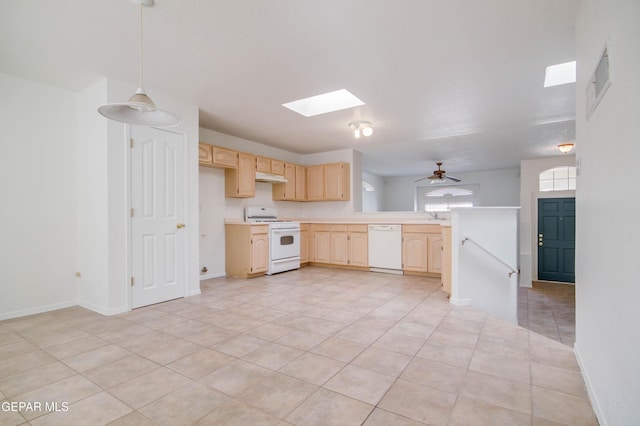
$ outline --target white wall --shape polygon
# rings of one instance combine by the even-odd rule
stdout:
[[[377,212],[382,211],[382,202],[384,187],[384,179],[380,176],[365,172],[362,172],[362,179],[371,184],[376,190],[368,192],[363,190],[362,193],[362,212]],[[358,189],[354,187],[354,191]]]
[[[102,80],[78,93],[71,92],[0,73],[0,126],[3,130],[3,155],[0,161],[2,195],[5,205],[0,216],[5,225],[0,263],[0,319],[24,315],[79,304],[105,314],[112,314],[128,310],[130,305],[128,228],[129,194],[128,127],[105,119],[97,113],[97,107],[105,102],[126,100],[136,87],[111,80]],[[186,135],[188,163],[188,223],[196,224],[187,230],[189,250],[185,291],[187,295],[199,293],[198,266],[198,136],[198,108],[154,93],[156,103],[179,114],[184,123],[172,130]]]
[[[519,169],[504,169],[498,170],[462,173],[454,173],[455,176],[461,178],[463,184],[479,185],[475,206],[515,206],[519,205],[520,184]],[[415,181],[425,176],[390,177],[383,178],[385,183],[383,192],[382,211],[414,211],[416,188],[420,186],[430,185],[428,179],[417,183]]]
[[[517,325],[518,283],[517,274],[508,274],[517,269],[518,247],[518,207],[478,208],[452,209],[451,217],[452,233],[452,272],[451,303],[458,305],[470,305]],[[465,237],[473,240],[461,245]]]
[[[640,239],[638,184],[640,180],[640,118],[640,3],[636,0],[583,0],[578,13],[577,26],[577,61],[578,65],[576,111],[577,156],[580,166],[576,195],[576,352],[601,425],[636,425],[640,416],[640,308],[640,286],[638,282],[638,250]],[[589,120],[585,119],[585,90],[606,41],[608,41],[612,85]]]
[[[538,198],[554,198],[575,197],[575,191],[561,191],[539,192],[539,175],[542,171],[561,166],[575,166],[575,155],[560,155],[554,157],[521,161],[520,211],[520,285],[526,287],[532,287],[532,281],[537,279],[538,275],[537,234],[537,223],[538,219],[537,202]]]
[[[0,158],[0,191],[2,198],[0,221],[3,225],[0,252],[0,319],[8,318],[40,312],[76,304],[77,297],[75,273],[76,269],[77,241],[75,201],[77,196],[76,181],[77,177],[75,143],[76,97],[75,93],[0,73],[0,128],[2,132],[2,154]]]

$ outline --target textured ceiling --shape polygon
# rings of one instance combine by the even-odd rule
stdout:
[[[443,161],[448,173],[518,167],[520,160],[557,155],[556,144],[575,138],[575,84],[543,89],[545,66],[575,60],[574,23],[578,0],[401,0],[243,0],[156,0],[156,6],[144,10],[144,41],[145,88],[152,97],[155,89],[181,98],[200,106],[200,126],[299,153],[311,153],[348,148],[361,150],[366,170],[381,175],[417,175],[433,171],[435,161]],[[105,76],[137,83],[138,9],[128,0],[30,0],[0,0],[0,71],[78,91]],[[282,107],[282,103],[346,87],[367,105],[306,119]],[[347,126],[353,120],[371,120],[375,135],[355,141]]]

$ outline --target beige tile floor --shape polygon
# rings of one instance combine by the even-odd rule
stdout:
[[[202,295],[163,303],[109,318],[78,307],[0,322],[0,425],[155,425],[408,425],[597,425],[572,349],[566,345],[472,309],[452,307],[434,279],[310,267],[270,277],[249,280],[215,279],[202,282]],[[42,408],[11,411],[11,402],[41,402]],[[58,403],[58,411],[46,412],[44,403]]]
[[[575,342],[575,286],[571,284],[534,281],[533,288],[519,288],[519,300],[518,313],[519,325],[537,333],[572,347]]]

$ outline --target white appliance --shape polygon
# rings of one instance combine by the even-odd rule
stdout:
[[[381,224],[370,224],[368,227],[368,253],[370,270],[376,272],[381,272],[398,274],[402,274],[402,230],[401,225]]]
[[[300,268],[300,222],[278,220],[277,215],[277,210],[272,207],[245,207],[245,221],[255,223],[268,223],[269,227],[269,264],[267,273],[268,275]]]

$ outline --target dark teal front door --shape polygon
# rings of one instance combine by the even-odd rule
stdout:
[[[575,282],[575,198],[550,198],[538,200],[538,279],[548,281]]]

